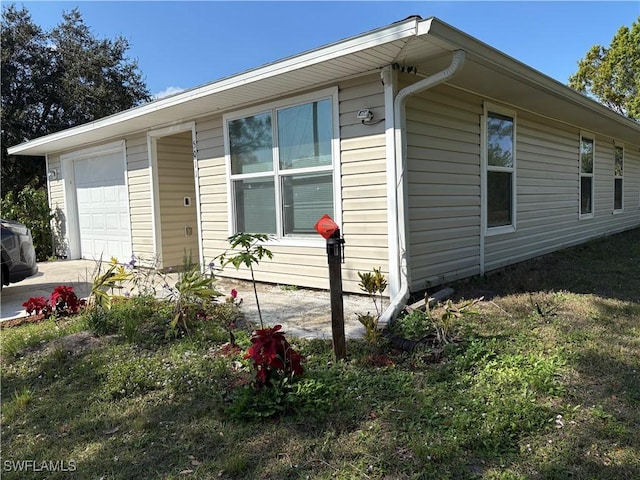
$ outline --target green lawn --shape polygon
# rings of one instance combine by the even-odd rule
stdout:
[[[333,362],[330,343],[288,339],[305,358],[305,374],[292,384],[254,394],[248,385],[251,373],[241,354],[227,355],[220,349],[228,334],[210,321],[202,324],[188,336],[167,340],[164,335],[168,315],[166,309],[141,301],[113,307],[117,334],[94,336],[84,332],[98,324],[85,316],[2,329],[2,478],[157,479],[616,479],[640,479],[640,228],[505,269],[500,273],[454,285],[457,303],[483,295],[486,299],[455,325],[460,341],[447,346],[437,363],[425,352],[407,353],[393,350],[384,340],[373,346],[361,341],[348,341],[349,360]],[[249,334],[238,332],[238,341],[247,348]],[[15,471],[21,465],[30,471]]]

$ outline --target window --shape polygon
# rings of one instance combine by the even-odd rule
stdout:
[[[232,210],[231,223],[234,232],[264,233],[279,237],[293,237],[318,236],[313,228],[318,219],[326,213],[334,216],[334,127],[333,96],[292,105],[278,106],[227,119],[226,128]]]
[[[624,152],[623,147],[618,146],[614,146],[614,211],[623,211],[623,184],[624,162]]]
[[[486,116],[486,209],[487,227],[497,233],[504,231],[513,231],[515,224],[515,114],[498,113],[489,109]]]
[[[580,216],[593,216],[594,183],[594,140],[581,135],[580,146]]]

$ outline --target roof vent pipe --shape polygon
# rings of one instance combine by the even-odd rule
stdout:
[[[445,69],[406,87],[397,93],[393,103],[394,141],[394,147],[395,167],[393,172],[395,187],[395,208],[390,212],[392,216],[395,212],[395,239],[389,239],[397,242],[397,251],[399,262],[390,262],[390,273],[398,276],[399,282],[399,290],[391,300],[389,306],[381,316],[381,322],[387,324],[396,317],[404,307],[409,296],[409,283],[407,261],[407,232],[406,221],[407,215],[406,188],[406,133],[405,102],[407,97],[433,87],[450,79],[458,73],[464,65],[466,55],[464,50],[455,50],[450,65]],[[391,263],[396,271],[391,273]]]

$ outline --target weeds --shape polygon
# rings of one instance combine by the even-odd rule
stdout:
[[[168,340],[157,334],[171,318],[172,304],[159,302],[147,305],[141,300],[115,301],[108,312],[119,336],[70,353],[51,340],[86,329],[84,315],[2,329],[2,449],[4,462],[28,458],[74,460],[80,478],[348,478],[577,478],[640,478],[639,436],[640,362],[636,265],[627,258],[640,258],[640,230],[608,239],[608,267],[583,283],[564,288],[557,279],[568,276],[564,259],[571,256],[579,273],[604,260],[602,247],[581,249],[579,256],[565,253],[557,257],[564,271],[556,272],[551,261],[535,263],[544,270],[533,272],[528,264],[519,278],[511,269],[508,281],[497,276],[492,301],[473,304],[476,315],[455,317],[469,300],[452,300],[450,329],[442,334],[454,340],[461,322],[465,328],[463,339],[445,345],[442,362],[427,362],[422,352],[384,351],[393,364],[376,367],[365,361],[371,349],[366,342],[350,340],[348,361],[334,362],[330,341],[288,339],[297,353],[305,356],[305,373],[292,382],[289,376],[273,377],[273,388],[253,389],[251,365],[239,354],[223,352],[220,347],[229,334],[218,321],[195,322],[191,335]],[[617,295],[583,293],[594,280],[606,284],[623,273],[625,277]],[[126,338],[120,318],[129,309],[140,321],[137,335]],[[514,278],[523,286],[529,276],[542,288],[512,292]],[[237,332],[237,344],[247,347],[250,342],[245,332]],[[2,471],[7,480],[24,478],[24,472]],[[550,314],[541,315],[530,301],[533,297],[545,312],[559,304]],[[477,298],[474,284],[469,291],[455,289],[467,298]],[[431,310],[436,317],[446,308]],[[435,326],[427,329],[435,337]]]

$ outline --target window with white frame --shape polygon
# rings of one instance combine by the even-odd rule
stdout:
[[[614,211],[623,211],[623,188],[624,166],[624,151],[623,147],[615,145],[614,148]]]
[[[488,230],[493,232],[512,231],[515,225],[515,115],[502,110],[498,111],[488,108],[486,114],[486,214]]]
[[[316,236],[313,226],[324,213],[334,214],[334,125],[333,98],[331,95],[301,103],[281,105],[266,109],[262,109],[226,119],[226,139],[232,209],[232,228],[234,232],[262,233],[271,234],[278,238]]]
[[[581,134],[580,145],[580,216],[593,216],[594,184],[594,139]]]

